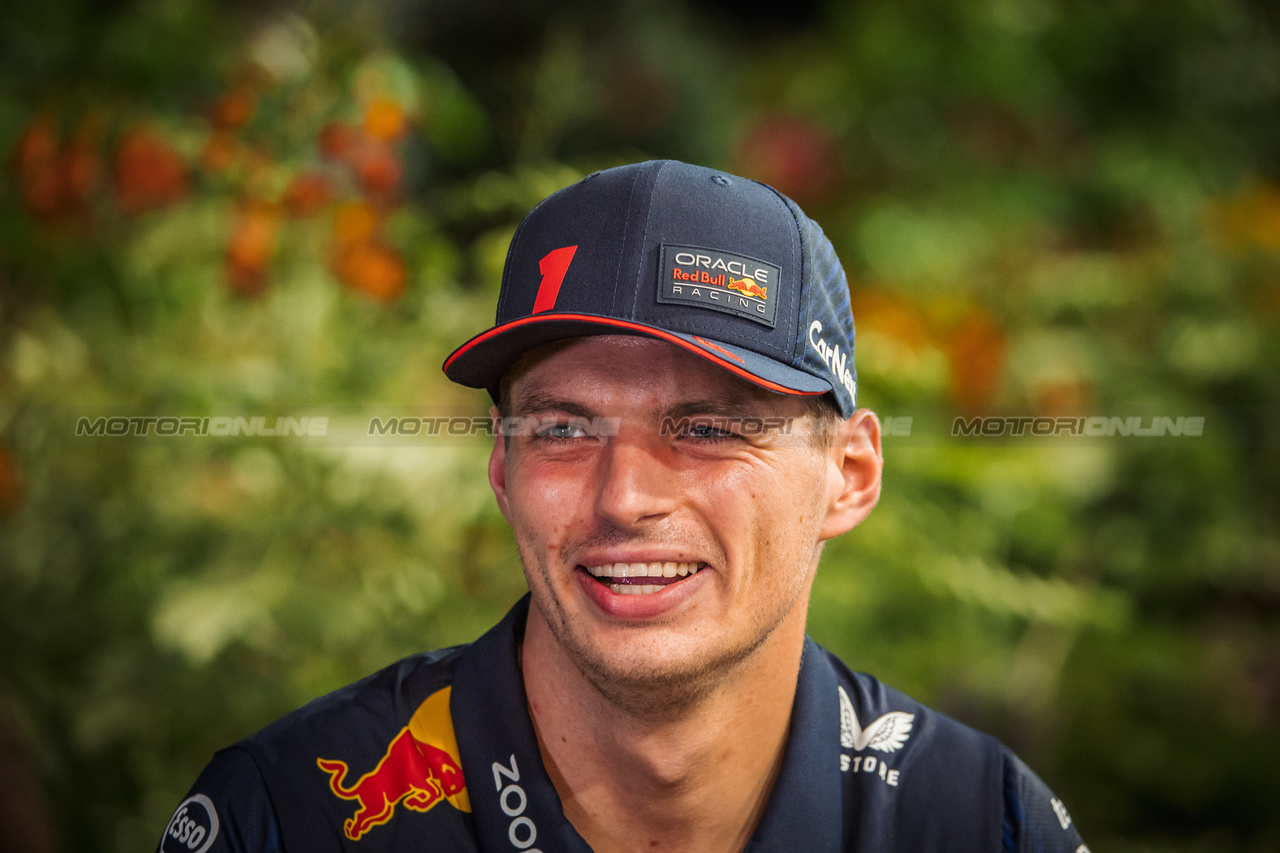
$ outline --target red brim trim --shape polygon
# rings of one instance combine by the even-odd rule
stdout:
[[[816,396],[826,391],[805,391],[789,388],[762,378],[729,361],[674,334],[654,327],[618,319],[578,314],[541,314],[516,320],[493,328],[475,337],[457,349],[444,363],[443,369],[446,373],[456,359],[478,345],[496,336],[525,325],[560,320],[568,320],[621,329],[661,339],[681,347],[718,365],[742,377],[755,384],[780,393],[801,396]]]

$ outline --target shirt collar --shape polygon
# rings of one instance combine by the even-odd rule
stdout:
[[[838,752],[840,731],[837,677],[826,653],[811,639],[806,636],[783,764],[764,815],[746,849],[747,853],[790,850],[821,851],[840,851],[843,797]]]
[[[561,802],[542,762],[536,736],[528,710],[518,650],[528,616],[529,595],[524,596],[500,623],[477,640],[460,659],[454,680],[450,709],[459,743],[459,749],[481,850],[498,851],[532,848],[579,853],[591,853],[590,848],[564,816]]]

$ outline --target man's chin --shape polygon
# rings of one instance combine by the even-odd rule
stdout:
[[[776,623],[739,643],[719,647],[703,634],[695,640],[689,631],[672,624],[633,625],[623,628],[607,618],[599,622],[600,613],[570,613],[558,598],[534,587],[531,617],[540,617],[560,651],[603,698],[632,715],[657,722],[678,717],[691,711],[728,679],[737,668],[764,644],[776,627]]]
[[[645,642],[636,637],[631,648],[619,649],[616,644],[601,644],[570,631],[558,632],[553,629],[553,634],[561,649],[586,680],[608,701],[636,717],[658,721],[673,719],[693,709],[712,693],[759,644],[713,653],[702,652],[695,654],[687,637],[674,636],[671,643]]]
[[[570,652],[570,657],[584,677],[606,700],[635,717],[657,721],[675,719],[699,705],[724,678],[722,667],[693,662],[659,667],[627,661],[593,659],[587,655],[579,656]]]

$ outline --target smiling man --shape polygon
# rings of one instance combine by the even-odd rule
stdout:
[[[669,342],[606,334],[537,349],[504,392],[504,407],[542,428],[496,444],[489,475],[500,505],[515,533],[533,597],[522,647],[526,690],[542,752],[569,822],[597,851],[643,849],[741,851],[760,819],[782,760],[804,643],[806,603],[823,541],[850,528],[870,510],[878,494],[880,463],[876,419],[865,411],[832,432],[805,399],[766,391]],[[613,425],[602,435],[592,435],[591,423]]]
[[[599,172],[547,199],[527,217],[512,240],[494,327],[463,344],[444,364],[449,378],[491,393],[496,433],[488,474],[499,506],[514,532],[530,592],[499,625],[469,646],[415,656],[319,700],[215,756],[165,830],[161,851],[725,851],[1085,851],[1064,805],[1003,745],[847,668],[804,635],[807,605],[824,542],[854,528],[874,508],[881,486],[880,428],[875,415],[854,405],[853,325],[845,276],[828,240],[794,203],[764,185],[684,163],[656,161]]]

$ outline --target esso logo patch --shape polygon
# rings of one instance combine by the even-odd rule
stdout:
[[[215,808],[209,798],[202,794],[197,794],[184,801],[175,812],[166,830],[161,847],[161,853],[204,853],[210,848],[218,833],[219,821]]]

